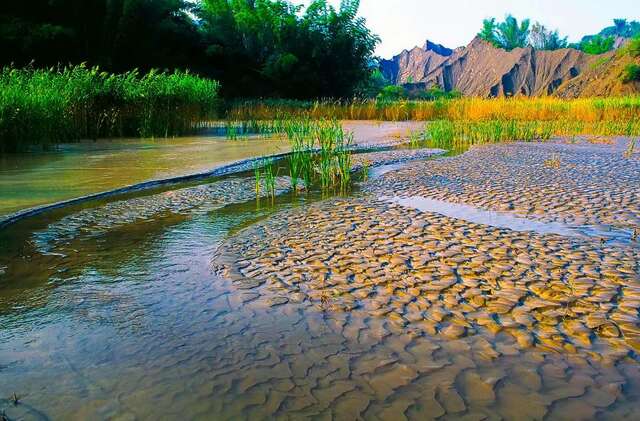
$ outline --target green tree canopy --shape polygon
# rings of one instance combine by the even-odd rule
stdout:
[[[487,41],[500,48],[510,50],[527,46],[530,30],[530,19],[525,19],[521,22],[511,15],[507,15],[504,21],[497,23],[495,18],[484,19],[482,29],[478,34],[479,37]]]
[[[324,0],[315,0],[304,10],[284,0],[204,0],[198,14],[201,22],[208,63],[217,65],[217,76],[222,82],[223,89],[228,96],[277,96],[302,98],[325,97],[347,97],[355,94],[358,88],[371,74],[370,65],[375,47],[379,40],[366,26],[364,19],[357,16],[359,0],[343,0],[337,10]]]
[[[329,97],[346,97],[356,94],[371,76],[374,49],[379,40],[366,26],[366,21],[357,15],[359,0],[343,0],[337,9],[329,5],[326,0],[315,0],[305,9],[285,0],[21,0],[0,2],[0,64],[22,66],[31,63],[36,67],[84,63],[119,72],[137,68],[144,71],[156,68],[163,70],[189,69],[196,73],[221,80],[225,95],[246,97],[275,96],[298,98]]]
[[[599,35],[597,35],[590,38],[586,41],[584,41],[578,46],[581,50],[588,54],[602,54],[612,50],[615,42],[615,40],[613,36],[606,37]]]

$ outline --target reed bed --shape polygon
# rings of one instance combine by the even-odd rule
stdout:
[[[471,98],[447,99],[432,101],[382,101],[378,100],[328,101],[305,102],[299,101],[274,100],[237,102],[231,105],[227,111],[228,119],[246,121],[283,120],[289,118],[331,119],[344,120],[421,121],[443,120],[483,121],[494,120],[540,121],[566,120],[593,123],[604,121],[622,121],[637,120],[640,113],[640,96],[631,97],[591,98],[569,100],[551,97],[535,98],[520,97],[510,98]]]
[[[284,135],[288,138],[291,148],[287,163],[293,192],[298,193],[301,180],[304,184],[304,189],[308,192],[315,186],[319,187],[322,192],[337,191],[346,192],[350,186],[351,180],[352,152],[353,134],[345,132],[340,122],[333,120],[314,120],[306,119],[286,119],[274,121],[260,129],[270,133],[276,133]],[[259,197],[262,182],[264,182],[270,196],[275,195],[275,179],[278,174],[272,161],[265,161],[256,164],[254,168],[256,192]]]
[[[59,143],[104,137],[169,137],[187,133],[200,127],[201,122],[215,118],[218,107],[218,83],[183,72],[165,73],[153,71],[144,75],[134,71],[121,74],[112,74],[80,65],[53,69],[20,69],[8,67],[0,70],[0,152],[19,151],[35,145],[46,147]]]
[[[436,120],[426,124],[422,137],[424,146],[440,148],[450,150],[464,150],[473,145],[512,141],[543,141],[555,137],[598,136],[614,136],[618,135],[631,136],[640,136],[640,119],[624,121],[607,121],[589,122],[560,120],[552,121],[541,120],[537,121],[497,120],[479,121]],[[412,138],[417,138],[417,134],[413,134]]]

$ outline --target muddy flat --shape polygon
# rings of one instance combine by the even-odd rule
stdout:
[[[348,419],[633,419],[640,397],[640,325],[640,243],[635,234],[640,213],[640,156],[624,157],[625,140],[616,144],[522,143],[478,147],[456,157],[436,158],[431,150],[398,150],[354,155],[354,170],[370,174],[358,178],[350,195],[292,194],[288,177],[277,177],[277,198],[257,201],[252,175],[240,174],[199,184],[60,211],[36,222],[26,220],[3,233],[0,260],[0,370],[0,396],[23,395],[23,406],[0,400],[0,406],[11,417],[98,418],[118,417],[205,418],[214,412],[221,419],[325,418]]]

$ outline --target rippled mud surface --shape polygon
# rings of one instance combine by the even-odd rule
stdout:
[[[396,151],[358,155],[353,167],[378,166],[351,196],[327,198],[317,195],[291,196],[287,177],[277,178],[278,199],[257,207],[252,177],[239,175],[192,186],[73,209],[37,222],[25,221],[0,234],[0,409],[11,419],[179,418],[192,419],[467,419],[472,420],[573,419],[636,419],[640,390],[638,310],[640,306],[640,242],[599,237],[607,228],[630,234],[636,227],[640,197],[638,156],[623,160],[620,146],[513,144],[474,149],[459,157],[427,160],[428,151]],[[489,219],[473,222],[442,210],[389,199],[418,197],[474,207],[486,212],[509,212],[532,223],[511,229]],[[539,224],[598,228],[575,235],[537,229]],[[562,168],[549,168],[547,161],[560,155]],[[21,399],[17,407],[10,401],[14,391]]]

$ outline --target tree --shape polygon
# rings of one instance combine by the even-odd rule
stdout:
[[[355,95],[371,76],[370,65],[375,47],[380,40],[366,26],[365,20],[357,16],[359,0],[343,0],[338,11],[324,0],[315,0],[304,10],[284,0],[205,0],[199,14],[208,63],[217,69],[216,76],[222,81],[223,93],[227,96],[272,96],[298,98],[337,97],[343,98]]]
[[[1,2],[0,7],[0,49],[6,53],[0,58],[2,66],[11,63],[24,65],[34,61],[36,66],[50,66],[60,64],[87,62],[111,70],[127,70],[137,67],[144,71],[156,67],[166,69],[196,67],[200,53],[198,29],[187,11],[193,6],[185,0],[22,0]]]
[[[497,23],[495,18],[483,19],[483,26],[481,30],[478,34],[479,37],[493,44],[494,46],[508,50],[525,46],[528,44],[530,20],[525,18],[520,24],[512,15],[507,15],[504,22]]]
[[[511,15],[507,15],[504,22],[497,24],[496,36],[499,44],[506,50],[510,50],[527,46],[529,35],[530,19],[525,19],[520,23],[518,23],[517,19]]]
[[[614,25],[617,31],[620,32],[624,31],[627,25],[627,20],[625,19],[614,19]]]
[[[476,35],[480,38],[492,44],[497,47],[501,47],[497,39],[496,34],[497,26],[495,18],[488,18],[483,20],[483,25],[481,31]]]
[[[596,35],[585,41],[580,44],[580,49],[588,54],[602,54],[611,51],[613,48],[615,41],[614,37],[604,37],[600,35]]]
[[[567,37],[562,38],[557,30],[553,31],[549,30],[543,25],[537,22],[532,25],[529,38],[529,43],[534,49],[541,50],[555,50],[567,47],[568,44]]]

